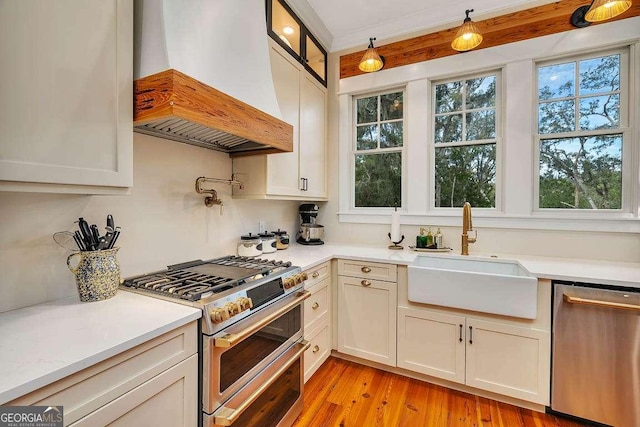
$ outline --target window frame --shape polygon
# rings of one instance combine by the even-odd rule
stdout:
[[[374,154],[396,152],[400,152],[401,156],[401,191],[400,198],[401,202],[397,209],[400,210],[406,210],[408,193],[406,182],[407,168],[406,153],[407,149],[406,112],[407,95],[405,87],[398,87],[378,91],[359,94],[355,94],[351,97],[352,109],[351,132],[349,157],[350,167],[350,187],[349,206],[351,210],[358,213],[367,212],[384,212],[394,210],[394,206],[386,207],[355,207],[355,156],[359,154]],[[357,100],[367,98],[377,96],[377,118],[376,122],[366,122],[369,124],[375,124],[380,125],[384,123],[401,121],[403,125],[402,140],[402,146],[398,147],[382,148],[378,147],[374,149],[366,150],[357,150],[357,130],[358,126],[357,117]],[[381,108],[381,97],[388,94],[402,92],[403,106],[402,120],[396,119],[384,121],[380,120]]]
[[[482,212],[500,213],[504,212],[503,197],[503,179],[504,163],[503,151],[504,119],[503,107],[504,103],[503,96],[503,68],[493,68],[493,69],[463,74],[430,81],[431,100],[429,112],[429,135],[427,143],[427,150],[429,169],[429,176],[430,184],[428,188],[428,210],[441,215],[455,211],[456,213],[463,207],[435,207],[435,185],[436,181],[435,170],[435,149],[440,148],[495,144],[496,148],[495,161],[495,207],[473,207]],[[435,143],[436,129],[436,107],[437,85],[484,77],[495,76],[496,80],[496,89],[494,110],[495,114],[495,138],[473,141]],[[463,137],[467,137],[464,133],[466,120],[464,116],[468,110],[464,107],[461,111],[463,118]]]
[[[550,59],[539,60],[534,62],[533,101],[534,126],[533,141],[533,191],[532,197],[533,215],[577,218],[594,217],[626,217],[633,212],[634,196],[633,174],[634,156],[632,126],[633,120],[632,116],[633,112],[630,103],[630,97],[633,86],[631,79],[632,75],[632,48],[626,44],[615,48],[592,50],[578,54],[558,56]],[[572,138],[583,136],[614,135],[622,135],[622,197],[620,209],[578,209],[540,208],[540,144],[542,140]],[[577,129],[569,132],[546,134],[539,134],[539,71],[541,67],[558,64],[576,63],[576,76],[579,76],[579,61],[597,58],[616,54],[620,54],[620,81],[619,85],[620,103],[620,126],[617,128],[586,130]],[[575,124],[579,124],[579,117],[580,100],[597,94],[579,95],[579,83],[576,81],[575,94],[571,97],[564,97],[560,99],[575,98]]]

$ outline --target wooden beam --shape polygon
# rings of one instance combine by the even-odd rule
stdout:
[[[482,44],[474,50],[478,50],[572,30],[580,30],[570,25],[570,17],[577,8],[588,4],[587,0],[563,0],[558,2],[532,8],[476,22],[478,27],[484,38]],[[452,28],[377,47],[377,52],[385,58],[385,64],[384,69],[388,69],[458,54],[450,45],[458,28]],[[345,78],[363,74],[357,67],[365,51],[363,50],[340,57],[340,78]],[[629,10],[608,22],[640,16],[640,2],[635,2]]]

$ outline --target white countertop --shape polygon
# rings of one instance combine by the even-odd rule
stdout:
[[[115,297],[102,302],[82,303],[76,297],[12,311],[0,314],[0,405],[74,373],[201,317],[201,310],[190,307],[120,290]],[[640,288],[640,263],[626,263],[527,256],[510,254],[491,254],[501,259],[516,260],[533,275],[539,278],[566,280]],[[407,249],[396,251],[381,247],[341,244],[327,244],[319,246],[304,246],[293,243],[289,249],[270,254],[264,254],[262,258],[290,261],[295,265],[307,269],[335,258],[409,265],[419,256],[461,257],[453,253],[440,254],[418,253]],[[486,258],[490,255],[472,254],[469,258]]]
[[[590,260],[569,259],[509,254],[472,254],[468,258],[486,258],[497,255],[497,259],[516,260],[535,277],[543,279],[563,280],[620,286],[635,288],[640,288],[640,263],[630,263]],[[292,242],[288,249],[269,254],[264,254],[262,258],[270,258],[287,261],[306,269],[327,261],[333,258],[340,258],[376,262],[384,262],[408,265],[414,261],[417,256],[426,256],[463,257],[453,252],[449,253],[435,253],[417,252],[410,250],[406,247],[402,250],[391,250],[384,247],[374,247],[361,245],[333,244],[328,243],[318,246],[304,246]]]
[[[201,310],[186,306],[119,290],[114,297],[105,301],[82,303],[75,297],[20,309],[0,314],[0,405],[111,357],[201,317]]]

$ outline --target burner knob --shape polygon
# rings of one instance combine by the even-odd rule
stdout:
[[[235,302],[240,312],[247,310],[253,307],[253,304],[251,298],[244,297],[240,297]]]
[[[232,302],[227,302],[224,307],[228,312],[230,316],[233,316],[237,314],[241,311],[236,303]]]
[[[288,289],[295,286],[296,283],[293,275],[292,277],[288,277],[284,279],[283,284],[284,288],[287,289]]]
[[[308,280],[308,276],[306,272],[302,273],[301,274],[302,280],[304,281]]]
[[[229,319],[229,312],[224,308],[217,308],[210,311],[210,317],[212,322],[215,323],[221,323],[226,320]]]
[[[302,283],[304,281],[303,276],[302,274],[296,274],[294,277],[295,283],[298,284]]]

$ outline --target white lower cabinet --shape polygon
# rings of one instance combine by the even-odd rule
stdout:
[[[304,379],[306,383],[322,364],[331,355],[331,285],[331,274],[330,261],[305,271],[309,279],[305,283],[305,289],[311,292],[311,296],[304,301],[304,337],[310,344],[304,355]]]
[[[7,403],[11,406],[38,405],[43,406],[64,406],[64,425],[81,426],[123,426],[190,427],[196,426],[200,412],[200,404],[198,400],[198,384],[197,325],[194,321],[76,373]]]
[[[396,331],[397,283],[378,280],[371,280],[360,277],[338,276],[338,351],[347,354],[391,366],[396,366]]]
[[[494,320],[482,320],[475,317],[454,315],[429,310],[398,307],[398,367],[469,386],[544,405],[548,404],[549,396],[549,368],[550,334],[546,331],[500,323]]]
[[[159,427],[196,426],[198,421],[198,358],[196,354],[167,370],[69,426],[75,427],[110,426],[150,426]]]
[[[314,329],[305,333],[305,339],[310,342],[310,347],[305,351],[304,358],[304,379],[305,384],[329,356],[331,352],[330,335],[330,325],[327,318],[327,320]]]

